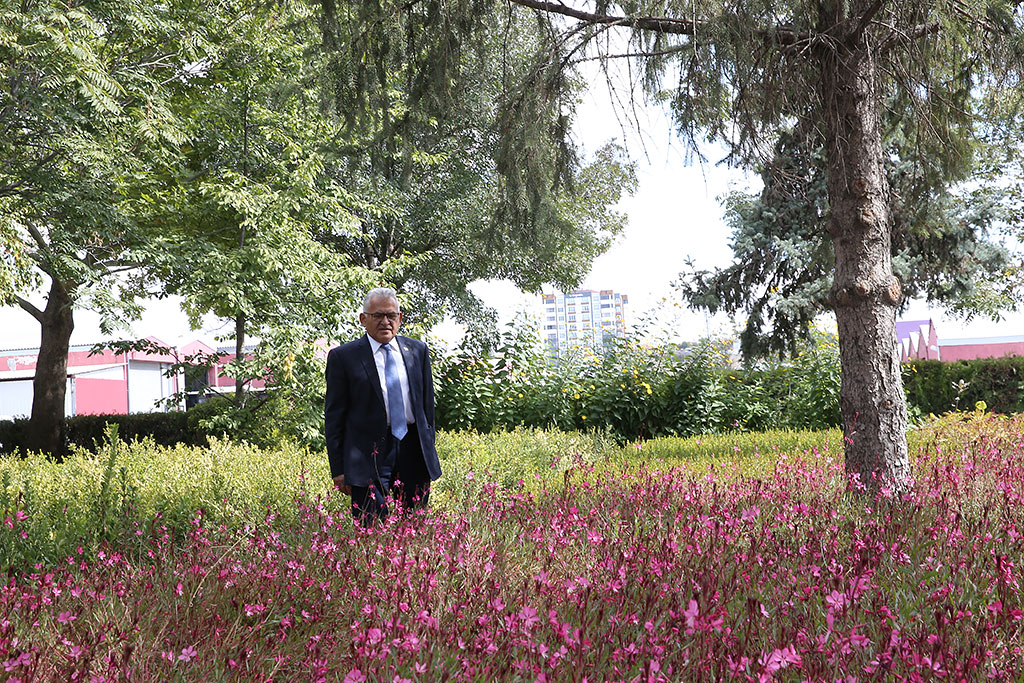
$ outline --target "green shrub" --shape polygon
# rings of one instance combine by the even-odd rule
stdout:
[[[839,425],[839,357],[835,336],[819,334],[805,344],[790,362],[764,362],[749,371],[731,367],[730,343],[706,338],[683,352],[674,345],[663,343],[642,344],[628,338],[618,339],[601,354],[581,347],[553,362],[544,355],[533,328],[512,327],[496,342],[497,354],[485,357],[465,345],[436,363],[438,426],[445,429],[485,431],[525,427],[607,431],[621,443],[666,435],[683,436],[732,430],[799,429],[823,429]]]
[[[18,418],[13,420],[0,420],[0,453],[12,453],[16,451],[23,451],[25,442],[27,437],[28,418]]]
[[[1011,357],[958,361],[949,363],[931,360],[916,360],[903,364],[903,379],[909,405],[921,413],[940,415],[952,410],[973,410],[978,401],[983,401],[989,411],[1006,414],[1024,411],[1024,357]]]
[[[156,527],[165,526],[172,531],[185,529],[200,509],[211,523],[258,523],[271,509],[294,510],[292,502],[308,481],[316,483],[318,491],[325,494],[329,486],[326,458],[292,446],[271,450],[213,439],[208,447],[158,445],[151,439],[127,443],[117,438],[117,427],[112,425],[95,453],[72,445],[71,453],[60,463],[36,453],[22,458],[0,456],[0,515],[8,516],[19,510],[27,517],[21,527],[28,532],[26,538],[0,532],[0,567],[20,564],[53,563],[73,554],[79,546],[95,551],[106,543],[131,543],[134,538],[143,543]]]
[[[62,464],[40,455],[0,457],[0,519],[24,515],[17,532],[0,525],[0,570],[39,563],[52,564],[76,554],[79,546],[93,554],[105,545],[144,544],[160,526],[179,536],[200,512],[205,524],[238,526],[264,523],[269,515],[284,522],[297,513],[295,499],[325,500],[336,514],[347,517],[348,499],[333,492],[325,453],[285,444],[269,449],[212,438],[208,447],[158,445],[151,439],[127,443],[119,439],[117,425],[111,425],[95,452],[74,446]],[[473,432],[438,434],[438,447],[444,475],[434,486],[433,506],[443,509],[461,506],[467,490],[476,490],[487,481],[510,488],[545,477],[558,476],[571,465],[613,458],[619,449],[607,435],[598,433],[585,434],[523,429],[484,436]]]
[[[434,504],[441,507],[458,507],[464,499],[476,499],[476,494],[484,484],[491,483],[508,489],[553,477],[559,477],[569,468],[581,465],[592,465],[618,457],[620,448],[606,432],[570,432],[529,428],[519,428],[509,431],[502,430],[484,434],[473,431],[443,432],[438,435],[437,448],[444,475],[433,486]]]
[[[74,446],[82,449],[93,450],[103,443],[109,425],[114,425],[121,439],[127,441],[149,439],[158,445],[171,446],[179,444],[198,446],[206,444],[209,432],[198,423],[192,411],[171,411],[167,412],[120,414],[80,415],[66,419],[66,437],[69,447]],[[29,419],[19,419],[0,422],[0,453],[24,452]]]
[[[148,413],[89,415],[75,416],[67,420],[68,442],[84,448],[93,449],[104,442],[108,424],[117,425],[117,433],[124,442],[149,438],[159,445],[172,446],[179,444],[190,445],[205,445],[208,435],[189,419],[189,413],[182,411],[168,411],[170,412]]]

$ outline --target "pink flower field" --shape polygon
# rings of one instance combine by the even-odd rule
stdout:
[[[740,474],[739,463],[725,460],[709,470],[663,465],[569,470],[559,482],[505,490],[489,484],[459,508],[395,517],[380,528],[358,531],[336,501],[299,497],[299,523],[283,523],[272,513],[257,527],[231,528],[207,523],[201,511],[181,534],[154,524],[125,545],[69,557],[60,565],[10,575],[0,590],[0,679],[8,681],[484,681],[719,681],[1020,680],[1024,674],[1024,602],[1021,587],[1024,438],[1019,421],[992,418],[924,442],[915,459],[915,489],[902,500],[869,501],[845,482],[841,459],[816,452],[782,454],[758,476]],[[8,532],[26,521],[8,514]]]

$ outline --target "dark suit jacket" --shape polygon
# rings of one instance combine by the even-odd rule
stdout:
[[[368,486],[376,477],[375,458],[387,458],[391,443],[383,395],[368,335],[333,349],[328,354],[326,372],[325,431],[332,478],[344,473],[346,485]],[[396,336],[407,369],[412,410],[426,467],[431,479],[437,479],[441,474],[435,443],[434,414],[434,390],[427,347],[423,342],[402,336]]]

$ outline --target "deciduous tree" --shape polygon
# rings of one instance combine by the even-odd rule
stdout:
[[[354,209],[360,225],[357,234],[325,235],[325,240],[365,267],[375,268],[404,253],[422,257],[393,278],[400,289],[412,295],[418,311],[451,311],[468,323],[478,322],[483,307],[466,286],[479,278],[507,278],[528,291],[550,282],[564,288],[574,287],[624,226],[624,217],[612,208],[621,196],[635,188],[634,168],[613,144],[593,151],[583,162],[566,136],[582,83],[567,72],[549,68],[537,69],[539,52],[548,49],[541,28],[520,10],[478,0],[406,2],[321,0],[323,43],[329,57],[330,99],[347,124],[349,144],[339,147],[338,182],[370,201],[367,209]],[[551,96],[537,97],[533,87],[543,88]]]
[[[236,359],[236,400],[242,408],[247,381],[264,375],[264,369],[244,362],[248,339],[270,335],[310,340],[332,336],[339,319],[348,316],[372,279],[379,278],[324,244],[321,234],[345,235],[358,230],[353,211],[366,205],[353,191],[340,185],[330,171],[336,145],[344,144],[340,119],[324,109],[318,77],[323,70],[315,12],[304,2],[261,3],[243,0],[220,3],[217,11],[204,15],[205,51],[172,87],[171,104],[188,137],[179,154],[159,169],[160,185],[149,203],[150,220],[161,227],[164,234],[147,245],[151,270],[162,280],[166,292],[181,296],[195,324],[209,312],[232,322]]]
[[[182,135],[162,96],[167,81],[176,78],[201,36],[189,35],[179,22],[189,9],[187,2],[150,3],[141,0],[81,2],[42,0],[0,5],[0,157],[0,233],[3,237],[1,303],[18,305],[39,322],[41,334],[30,426],[30,448],[57,453],[62,447],[67,355],[76,307],[91,307],[102,313],[105,327],[136,311],[135,298],[145,290],[141,279],[125,274],[138,264],[136,249],[146,237],[145,227],[136,220],[133,198],[144,192],[150,162],[182,141]],[[47,288],[46,304],[40,308],[32,300],[39,287]]]

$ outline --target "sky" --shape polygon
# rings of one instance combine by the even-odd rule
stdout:
[[[638,189],[634,195],[623,198],[616,208],[628,217],[628,226],[609,250],[596,259],[582,289],[610,289],[628,296],[627,327],[643,321],[647,332],[679,341],[692,341],[709,334],[728,335],[740,321],[685,310],[671,288],[689,257],[701,268],[722,267],[732,262],[728,231],[719,197],[730,190],[757,191],[760,186],[759,178],[717,164],[723,153],[710,148],[705,151],[708,160],[703,164],[687,157],[681,142],[674,140],[671,125],[664,111],[652,106],[641,109],[637,126],[623,128],[600,78],[590,81],[599,84],[583,95],[575,131],[576,138],[585,155],[613,138],[624,144],[637,165]],[[216,346],[215,336],[231,331],[229,323],[210,318],[200,330],[191,331],[177,299],[150,302],[143,317],[113,338],[155,337],[168,344],[181,346],[199,338]],[[922,302],[913,302],[900,320],[934,319],[940,339],[1024,334],[1024,313],[1008,315],[1001,323],[980,318],[965,324]],[[488,304],[496,308],[502,321],[507,322],[522,312],[539,312],[539,297],[523,293],[507,282],[476,282],[471,288]],[[0,308],[0,349],[38,347],[40,325],[20,308]],[[98,316],[87,311],[77,311],[71,344],[92,344],[108,339],[99,331]],[[449,323],[434,331],[449,347],[459,338],[459,326]]]

